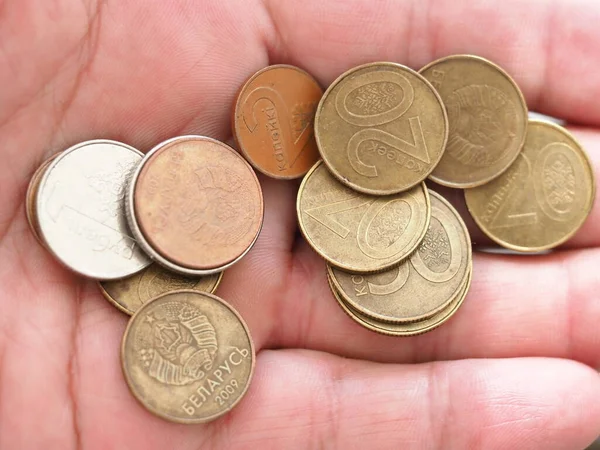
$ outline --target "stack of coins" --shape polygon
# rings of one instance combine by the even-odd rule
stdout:
[[[145,154],[125,144],[106,140],[82,142],[46,160],[32,176],[26,197],[26,214],[34,235],[63,265],[83,276],[96,279],[103,295],[120,310],[132,316],[123,338],[121,357],[124,375],[133,395],[153,414],[180,423],[205,423],[230,411],[244,397],[253,374],[256,353],[247,327],[237,311],[213,294],[225,271],[249,252],[259,235],[264,217],[262,191],[253,167],[267,176],[284,180],[302,178],[296,205],[300,230],[309,244],[325,260],[329,285],[340,307],[361,326],[386,335],[409,336],[430,331],[447,321],[461,306],[469,290],[473,267],[470,235],[458,212],[425,181],[464,190],[468,210],[486,235],[508,249],[528,252],[552,249],[574,235],[588,216],[596,192],[593,171],[584,150],[564,128],[546,121],[529,120],[526,103],[517,85],[504,70],[481,57],[458,55],[437,60],[418,71],[388,61],[354,67],[335,80],[324,93],[312,76],[294,66],[278,65],[259,70],[242,85],[233,104],[232,132],[243,157],[222,142],[203,136],[179,136],[161,143]]]
[[[218,286],[224,270],[240,260],[250,249],[258,237],[263,221],[262,191],[254,171],[237,152],[222,143],[206,137],[183,136],[162,143],[144,155],[126,144],[105,140],[83,142],[45,161],[33,175],[27,192],[26,213],[34,235],[63,264],[78,274],[99,280],[100,289],[106,298],[121,311],[133,315],[124,336],[121,354],[124,374],[134,396],[150,411],[169,420],[186,423],[199,423],[215,419],[233,408],[247,391],[253,372],[255,353],[247,325],[232,307],[212,294]]]

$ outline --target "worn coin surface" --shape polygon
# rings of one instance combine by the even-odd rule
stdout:
[[[103,281],[98,283],[102,294],[115,306],[122,311],[130,315],[134,313],[145,303],[151,299],[171,291],[185,289],[213,293],[217,288],[222,278],[223,272],[199,277],[188,277],[170,271],[155,263],[142,271],[129,277],[118,280]]]
[[[96,279],[113,279],[126,277],[141,270],[151,263],[150,259],[143,253],[130,233],[127,225],[123,206],[126,185],[133,171],[142,159],[142,153],[126,144],[105,140],[84,142],[67,149],[49,164],[40,180],[35,201],[35,211],[39,234],[46,246],[63,264],[79,274]]]
[[[446,308],[463,286],[471,264],[471,245],[468,230],[456,210],[442,197],[433,191],[429,191],[431,202],[431,217],[428,230],[415,252],[399,266],[380,273],[364,275],[345,272],[328,265],[328,272],[336,288],[351,307],[362,313],[378,320],[393,322],[414,322],[430,317]]]
[[[50,164],[59,154],[55,154],[44,161],[42,163],[36,170],[32,176],[26,192],[26,206],[25,211],[27,220],[33,235],[40,244],[45,245],[39,236],[38,229],[39,228],[36,209],[35,205],[40,181],[47,168]]]
[[[397,265],[415,250],[425,235],[428,227],[431,214],[431,208],[428,191],[423,183],[403,193],[382,197],[359,193],[338,182],[329,172],[322,162],[318,162],[305,177],[300,187],[297,199],[297,211],[300,229],[307,241],[315,251],[333,265],[348,271],[369,273],[380,271]]]
[[[420,321],[407,323],[394,323],[379,321],[361,313],[350,306],[342,297],[330,280],[330,287],[335,298],[346,314],[360,325],[366,328],[381,334],[392,336],[407,337],[422,334],[433,330],[440,326],[450,319],[458,310],[464,301],[468,293],[470,287],[472,276],[472,268],[470,265],[468,275],[461,289],[452,301],[446,308],[429,318]]]
[[[382,62],[358,66],[341,75],[326,91],[317,109],[315,121],[315,135],[321,156],[334,176],[343,183],[360,192],[377,195],[383,195],[401,192],[417,185],[428,176],[441,159],[448,138],[448,122],[444,106],[440,97],[431,84],[415,71],[399,64]]]
[[[483,186],[465,191],[466,204],[475,221],[484,233],[500,245],[517,251],[532,252],[550,249],[568,240],[583,224],[591,210],[595,195],[595,183],[593,169],[584,150],[574,137],[564,128],[546,121],[530,121],[524,148],[515,163],[502,176]]]
[[[525,138],[528,116],[526,103],[518,86],[506,72],[491,62],[479,57],[468,55],[456,55],[443,58],[433,62],[422,68],[420,72],[438,91],[446,107],[450,129],[446,150],[440,162],[432,172],[431,179],[440,184],[456,188],[470,188],[484,184],[501,175],[512,163],[520,152]]]
[[[163,142],[149,152],[132,177],[127,198],[127,215],[132,231],[145,251],[155,260],[169,269],[186,275],[205,275],[218,272],[232,265],[248,252],[258,237],[263,221],[263,199],[260,184],[250,165],[230,147],[214,139],[198,136],[182,136]]]
[[[319,156],[314,137],[314,117],[316,108],[323,92],[316,80],[306,72],[296,67],[288,65],[273,65],[260,70],[247,80],[240,90],[234,106],[232,129],[237,143],[242,153],[254,168],[268,176],[281,179],[288,179],[301,177],[313,166]]]
[[[246,324],[234,309],[219,298],[211,294],[187,290],[181,290],[165,294],[143,305],[131,318],[122,341],[121,357],[124,375],[132,393],[150,412],[171,421],[185,423],[202,423],[216,419],[235,407],[247,391],[253,373],[255,358],[253,344]]]

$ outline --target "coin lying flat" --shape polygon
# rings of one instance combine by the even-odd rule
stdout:
[[[121,357],[124,375],[132,393],[144,407],[154,414],[171,421],[185,423],[203,423],[216,419],[235,407],[247,391],[253,372],[255,357],[253,345],[247,326],[236,311],[213,294],[182,290],[165,294],[143,305],[131,318],[122,341]]]
[[[594,173],[588,157],[576,139],[564,128],[546,121],[530,121],[524,149],[513,165],[502,176],[483,186],[465,191],[466,204],[475,221],[484,233],[497,243],[510,249],[527,252],[534,252],[553,248],[571,238],[583,224],[591,210],[595,195]]]
[[[263,221],[263,198],[259,182],[250,165],[236,152],[228,146],[211,138],[196,136],[183,136],[163,142],[149,152],[132,177],[127,198],[127,215],[132,231],[145,251],[160,264],[173,271],[194,276],[219,272],[232,265],[248,252],[258,237]]]
[[[35,211],[39,234],[46,246],[63,264],[79,274],[96,279],[113,279],[126,277],[141,270],[151,263],[150,259],[142,252],[131,235],[127,226],[123,205],[126,184],[131,174],[142,158],[141,152],[123,143],[105,140],[83,142],[66,150],[50,163],[39,182],[35,204]]]
[[[462,289],[467,278],[472,259],[469,233],[459,214],[445,199],[435,192],[430,191],[431,205],[431,218],[428,230],[416,251],[400,265],[387,271],[368,275],[350,273],[328,266],[328,273],[335,287],[346,303],[358,312],[380,321],[393,322],[414,322],[428,318],[445,309]]]
[[[441,159],[448,138],[448,122],[444,106],[440,97],[430,83],[413,70],[399,64],[382,62],[358,66],[341,75],[326,91],[317,109],[315,120],[315,135],[320,153],[326,165],[336,178],[353,189],[367,194],[382,195],[392,194],[407,190],[417,185],[428,176]]]
[[[33,235],[40,244],[45,245],[41,239],[38,232],[39,224],[38,225],[37,212],[35,206],[40,181],[43,175],[50,164],[59,154],[55,154],[44,161],[36,170],[32,176],[26,192],[26,208],[25,208],[27,220]]]
[[[273,178],[288,179],[301,177],[317,162],[318,152],[314,138],[314,117],[316,108],[323,92],[316,80],[306,72],[296,67],[287,65],[273,65],[260,70],[247,80],[241,88],[234,106],[233,127],[234,136],[242,153],[252,166],[264,174]]]
[[[443,157],[430,176],[432,180],[442,185],[457,188],[470,188],[482,185],[501,175],[512,163],[520,152],[525,138],[528,116],[526,103],[518,86],[506,72],[496,65],[482,58],[469,55],[454,55],[432,62],[419,71],[438,91],[447,109],[449,128],[448,143]]]
[[[354,309],[344,300],[331,281],[329,285],[334,296],[340,306],[348,316],[362,326],[370,330],[384,335],[404,337],[419,335],[434,330],[450,319],[459,309],[467,295],[470,287],[471,281],[472,267],[469,266],[468,276],[459,292],[448,306],[443,310],[431,317],[420,321],[407,323],[394,323],[379,321],[361,313],[361,312]]]
[[[319,161],[305,177],[300,187],[297,199],[297,211],[300,229],[311,247],[332,265],[349,271],[366,273],[384,270],[398,264],[415,250],[425,235],[431,215],[431,208],[428,191],[423,183],[405,192],[385,197],[371,196],[354,191],[342,184],[332,177],[323,163]]]
[[[145,303],[158,296],[172,291],[185,289],[203,292],[214,293],[222,278],[223,272],[200,277],[187,277],[167,270],[156,264],[152,264],[144,270],[124,279],[98,282],[100,289],[105,298],[122,311],[128,314],[133,314]]]

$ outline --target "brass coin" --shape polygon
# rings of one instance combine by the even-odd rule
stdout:
[[[307,241],[317,253],[334,266],[350,271],[364,273],[381,271],[398,264],[415,250],[425,235],[429,224],[431,209],[428,190],[423,183],[405,192],[385,197],[371,196],[357,192],[338,182],[329,172],[322,162],[318,162],[305,177],[300,187],[297,199],[297,211],[300,229]]]
[[[363,193],[378,195],[392,194],[407,190],[417,185],[428,176],[441,159],[448,137],[448,119],[440,97],[431,84],[415,71],[399,64],[380,62],[355,67],[343,74],[331,84],[323,96],[317,109],[315,120],[315,135],[320,153],[327,166],[335,177],[348,186]]]
[[[126,201],[127,215],[132,232],[144,250],[157,262],[169,269],[183,274],[195,276],[219,272],[239,261],[250,249],[257,239],[263,223],[263,199],[260,184],[251,166],[232,148],[214,139],[198,136],[182,136],[161,143],[147,154],[132,177]]]
[[[447,109],[449,125],[449,135],[446,150],[442,159],[429,178],[442,185],[457,188],[470,188],[482,185],[497,177],[507,170],[519,153],[525,139],[528,116],[525,100],[518,86],[506,72],[491,62],[479,57],[468,55],[454,55],[432,62],[419,71],[437,89]]]
[[[288,179],[301,177],[313,166],[319,156],[314,136],[314,116],[317,105],[322,96],[323,92],[316,80],[306,72],[296,67],[288,65],[273,65],[260,70],[247,80],[240,90],[234,108],[232,129],[237,143],[242,153],[254,168],[268,176],[280,179]]]
[[[446,308],[430,318],[421,321],[408,323],[392,323],[379,321],[363,314],[356,310],[346,303],[330,280],[330,287],[335,298],[340,306],[346,313],[346,314],[360,325],[370,330],[384,335],[404,337],[419,335],[431,331],[440,326],[450,319],[459,309],[467,295],[470,287],[472,276],[472,267],[470,265],[467,277],[460,292],[454,298]]]
[[[130,320],[123,339],[121,353],[123,371],[130,390],[140,403],[151,412],[167,420],[183,423],[204,423],[215,419],[225,414],[237,405],[247,391],[253,373],[255,358],[253,344],[246,324],[234,309],[219,298],[211,294],[187,290],[181,290],[165,294],[143,305]]]
[[[397,267],[376,274],[364,275],[345,272],[328,265],[328,273],[335,287],[342,297],[353,309],[376,320],[390,322],[415,322],[431,317],[443,310],[450,304],[465,283],[472,260],[470,240],[468,230],[457,212],[445,199],[435,192],[430,191],[431,205],[431,218],[428,230],[418,248],[410,257]]]
[[[142,271],[130,277],[118,280],[98,282],[101,291],[105,298],[122,311],[130,315],[134,314],[143,304],[158,296],[172,291],[185,289],[203,292],[214,293],[222,278],[223,272],[200,277],[188,277],[169,271],[154,263]]]
[[[39,226],[36,208],[36,200],[40,182],[46,170],[51,163],[61,153],[57,153],[46,159],[36,170],[32,176],[26,192],[26,206],[25,211],[27,220],[33,235],[39,243],[43,246],[45,245],[41,239],[38,230]]]
[[[497,243],[507,248],[525,252],[536,252],[556,247],[571,238],[583,224],[591,210],[595,195],[595,182],[592,166],[583,148],[566,129],[546,121],[530,121],[523,151],[513,165],[502,176],[483,186],[465,191],[466,204],[475,221],[484,233]]]

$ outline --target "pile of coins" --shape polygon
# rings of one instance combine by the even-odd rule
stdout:
[[[580,228],[589,213],[596,192],[592,168],[581,146],[563,127],[547,122],[529,120],[525,101],[515,82],[499,67],[480,57],[460,55],[438,60],[418,71],[387,61],[352,68],[334,81],[324,93],[315,79],[299,68],[285,65],[270,66],[252,75],[240,89],[233,105],[232,130],[242,156],[226,144],[203,136],[181,136],[163,142],[145,154],[125,144],[107,140],[87,141],[67,149],[44,162],[33,175],[26,196],[26,214],[35,237],[65,266],[85,277],[96,279],[103,295],[122,312],[133,315],[124,334],[121,353],[124,376],[134,396],[153,414],[182,424],[212,421],[232,409],[246,393],[253,373],[255,352],[248,328],[234,308],[214,295],[225,270],[240,260],[254,245],[262,227],[264,208],[261,188],[253,168],[268,176],[283,180],[303,177],[297,197],[298,225],[307,242],[326,262],[329,285],[340,307],[361,326],[386,335],[407,336],[428,332],[448,320],[462,304],[470,287],[473,263],[470,237],[462,218],[447,200],[424,184],[427,178],[447,187],[465,189],[466,205],[483,232],[500,245],[519,251],[543,251],[565,242]]]

